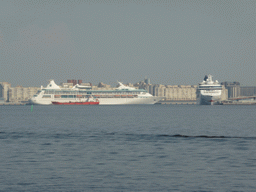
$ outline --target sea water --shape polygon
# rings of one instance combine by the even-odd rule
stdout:
[[[0,191],[116,191],[250,191],[256,191],[256,105],[230,106],[170,105],[141,105],[119,106],[44,106],[34,105],[32,109],[31,106],[0,106]]]

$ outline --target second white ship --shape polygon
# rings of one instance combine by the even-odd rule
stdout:
[[[198,103],[202,105],[216,105],[221,104],[221,100],[222,88],[221,84],[217,81],[218,80],[214,81],[212,79],[212,75],[206,75],[203,82],[199,83],[198,90],[197,88],[198,99]]]
[[[119,87],[113,90],[93,90],[91,86],[82,86],[78,85],[78,84],[71,88],[64,88],[57,85],[54,80],[50,80],[49,84],[45,88],[41,87],[41,89],[30,99],[30,103],[33,104],[46,105],[50,105],[54,102],[81,102],[86,101],[89,97],[93,97],[99,101],[99,105],[116,105],[139,104],[155,104],[165,97],[159,97],[153,96],[143,89],[138,89],[126,86],[119,82]]]

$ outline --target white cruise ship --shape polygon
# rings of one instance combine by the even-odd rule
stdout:
[[[198,97],[198,103],[202,105],[216,105],[221,104],[221,99],[222,87],[220,83],[217,80],[215,81],[212,80],[212,75],[206,75],[203,82],[199,83],[198,90],[197,89]]]
[[[83,102],[87,100],[91,97],[95,98],[99,101],[99,105],[116,105],[139,104],[154,104],[165,97],[159,97],[153,96],[143,89],[137,89],[130,87],[126,86],[119,82],[119,87],[115,89],[109,90],[102,90],[104,89],[95,90],[90,86],[82,86],[78,84],[71,88],[64,88],[57,85],[54,80],[50,80],[49,84],[45,88],[41,86],[41,90],[40,90],[30,99],[30,103],[33,104],[46,105],[50,105],[54,102],[59,102],[63,103],[67,102]]]

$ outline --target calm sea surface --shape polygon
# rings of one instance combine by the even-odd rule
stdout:
[[[38,106],[34,105],[32,110],[31,106],[0,106],[0,191],[116,191],[228,191],[256,191],[256,106],[210,106],[188,105],[145,105],[123,106]]]

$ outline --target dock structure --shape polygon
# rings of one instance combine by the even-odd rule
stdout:
[[[222,102],[223,105],[256,105],[256,102]]]
[[[256,104],[256,95],[252,96],[245,96],[230,98],[228,100],[222,101],[222,104],[227,105],[252,105]]]
[[[197,102],[193,100],[189,100],[185,101],[187,100],[178,101],[174,100],[168,100],[170,101],[167,100],[163,100],[165,101],[160,101],[157,103],[155,104],[160,104],[175,105],[193,105],[197,104]]]
[[[229,98],[229,100],[238,100],[236,101],[242,100],[251,99],[256,100],[256,95],[252,96],[244,96],[232,98]]]
[[[21,106],[28,105],[25,103],[17,103],[7,102],[3,102],[5,103],[0,103],[0,106],[15,106],[20,105]]]

